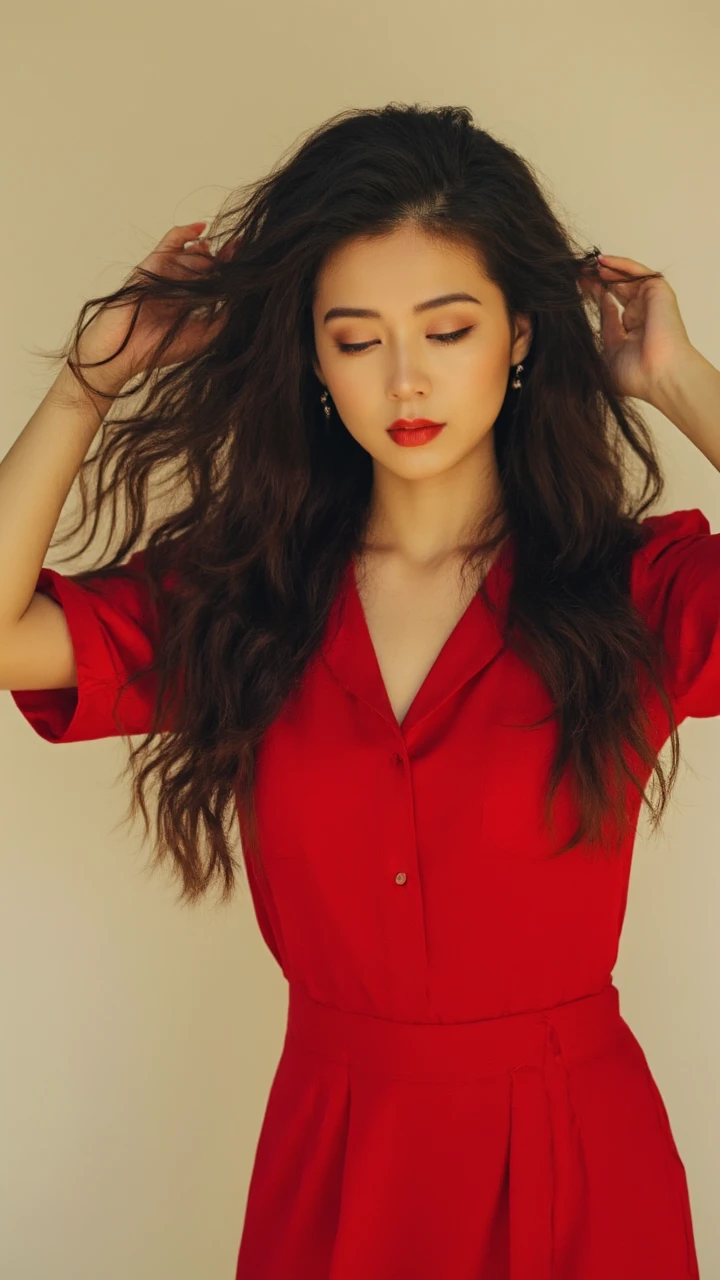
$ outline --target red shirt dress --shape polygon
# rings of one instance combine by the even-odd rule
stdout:
[[[557,796],[555,840],[542,827],[543,788],[556,741],[556,722],[532,729],[517,727],[546,716],[552,707],[544,684],[501,641],[501,622],[514,562],[510,539],[492,564],[485,582],[501,613],[495,618],[476,594],[449,636],[399,727],[391,709],[349,563],[320,647],[263,742],[258,760],[256,803],[268,883],[248,869],[259,929],[290,985],[287,1030],[258,1141],[237,1262],[237,1280],[698,1280],[688,1185],[664,1104],[640,1044],[622,1017],[612,978],[626,906],[634,832],[617,858],[577,847],[554,860],[548,855],[574,832],[576,815],[564,782]],[[662,629],[670,660],[670,691],[677,718],[720,716],[720,539],[699,509],[646,518],[654,537],[634,555],[630,593],[653,627]],[[78,689],[11,693],[29,724],[48,742],[72,742],[118,735],[111,708],[121,679],[150,657],[155,639],[142,582],[83,583],[43,567],[37,584],[64,607],[76,652]],[[140,687],[121,701],[123,729],[145,734],[150,724],[150,690]],[[669,737],[661,701],[651,689],[647,696],[657,750]],[[626,801],[636,822],[642,801],[630,785]]]

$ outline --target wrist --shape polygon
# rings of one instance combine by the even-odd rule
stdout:
[[[108,414],[116,394],[110,384],[98,383],[103,394],[88,391],[84,388],[68,365],[65,363],[46,394],[45,400],[56,406],[58,411],[71,417],[83,430],[94,434]]]
[[[75,404],[90,403],[104,417],[128,379],[122,380],[116,377],[103,376],[103,369],[81,369],[82,373],[93,389],[87,390],[67,362],[60,371],[54,386],[63,398],[67,397]]]

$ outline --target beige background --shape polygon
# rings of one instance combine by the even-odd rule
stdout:
[[[234,187],[267,171],[299,134],[346,106],[378,106],[390,100],[461,104],[538,166],[582,241],[664,270],[676,291],[692,342],[720,367],[717,240],[720,11],[708,0],[595,4],[404,2],[242,4],[52,3],[13,5],[4,18],[0,72],[3,196],[0,216],[2,399],[0,450],[4,456],[55,376],[31,351],[60,344],[85,299],[114,288],[170,226],[209,216]],[[116,778],[126,756],[118,740],[52,748],[36,737],[5,694],[0,697],[1,985],[0,1273],[9,1280],[232,1280],[255,1146],[284,1031],[288,987],[259,934],[244,884],[229,910],[208,902],[194,912],[176,908],[174,883],[145,874],[139,839],[115,830],[127,797]],[[614,973],[623,1013],[641,1042],[660,1086],[688,1173],[702,1277],[720,1276],[720,1103],[718,1099],[720,963],[720,721],[686,721],[680,730],[685,761],[660,841],[648,842],[644,817],[638,835],[620,959]],[[699,506],[720,531],[720,474],[668,421],[649,408],[669,482],[663,510]]]

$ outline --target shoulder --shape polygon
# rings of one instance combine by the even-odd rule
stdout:
[[[661,634],[671,663],[673,691],[684,698],[683,713],[696,716],[715,716],[720,714],[720,533],[712,533],[708,519],[699,508],[648,517],[640,521],[645,541],[633,554],[631,577],[631,594],[633,602],[653,630]]]
[[[633,553],[631,573],[632,596],[640,600],[665,588],[689,586],[696,578],[709,576],[720,582],[720,534],[712,534],[708,519],[700,509],[695,508],[646,517],[640,524],[643,535],[642,545]]]
[[[639,523],[645,535],[644,544],[635,555],[641,566],[648,566],[654,563],[673,546],[680,544],[687,550],[689,540],[701,539],[711,534],[710,523],[704,513],[698,508],[694,508],[646,517]]]

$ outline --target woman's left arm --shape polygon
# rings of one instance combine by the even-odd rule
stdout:
[[[652,389],[648,401],[676,426],[706,457],[720,473],[720,372],[692,346],[688,351],[661,375]]]
[[[616,394],[646,401],[663,413],[705,456],[720,472],[720,372],[692,345],[682,318],[676,294],[663,275],[632,259],[608,255],[599,255],[597,275],[581,276],[580,289],[593,297],[600,310],[603,353],[611,373]]]

